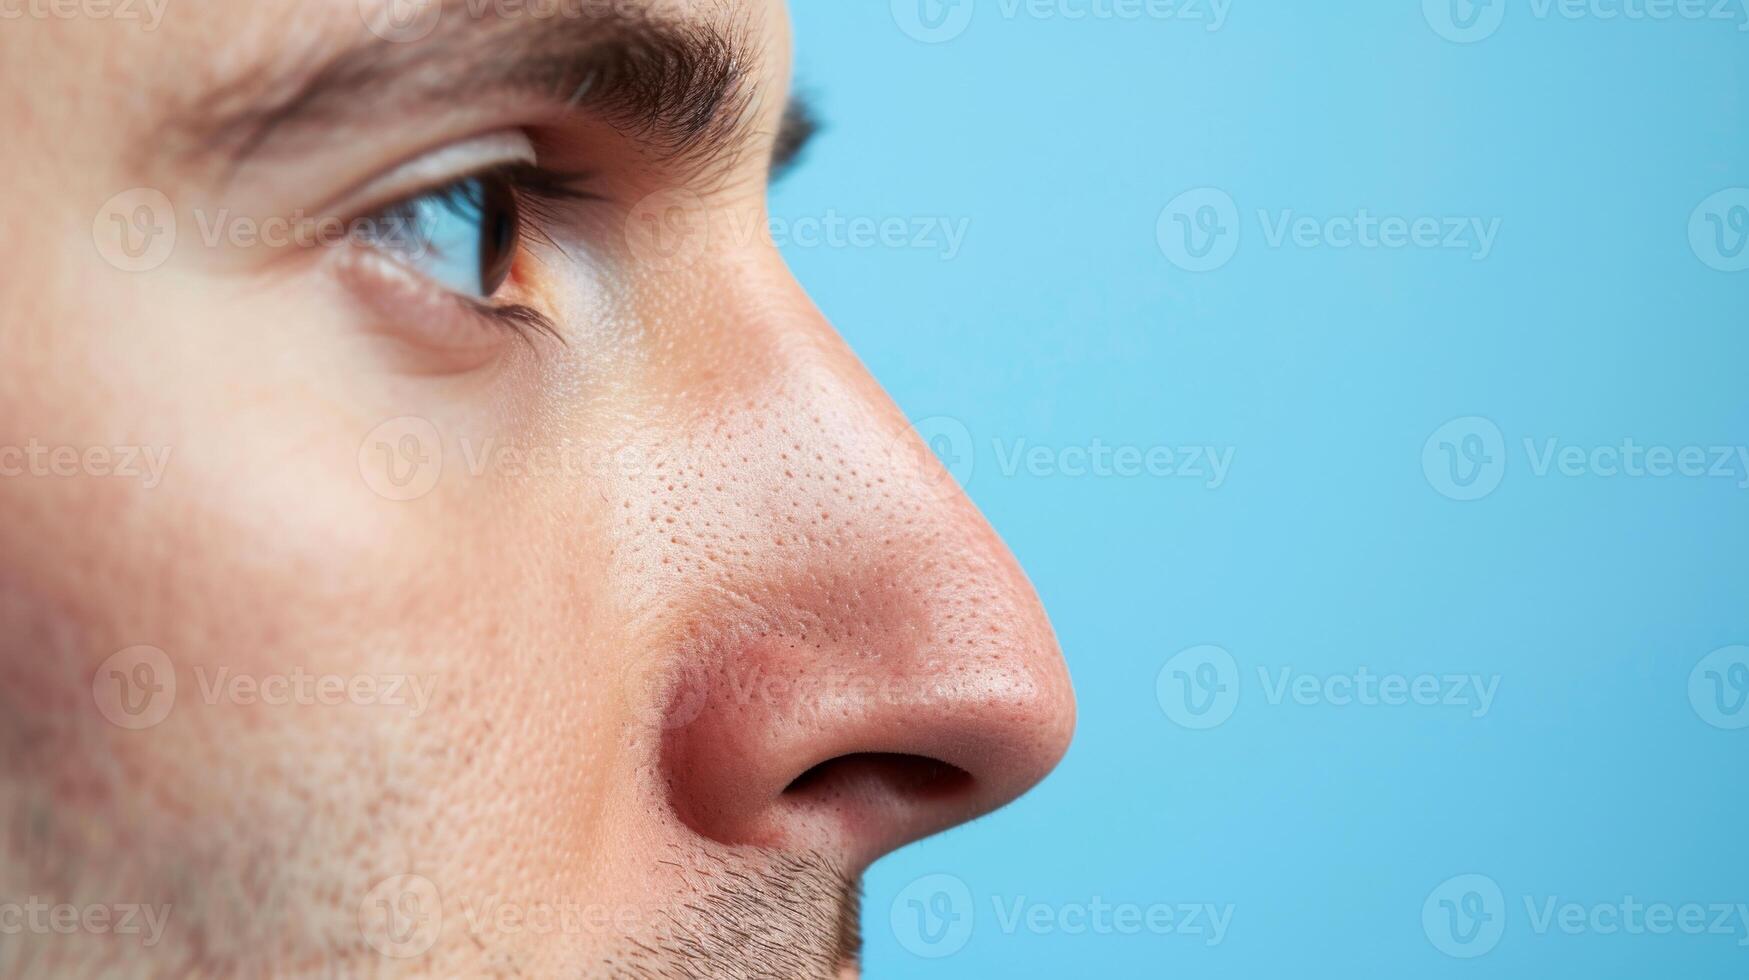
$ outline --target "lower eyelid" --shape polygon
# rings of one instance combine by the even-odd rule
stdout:
[[[420,345],[446,351],[488,353],[501,348],[509,338],[510,331],[486,319],[492,315],[478,308],[487,304],[474,304],[373,248],[363,246],[341,250],[336,272],[346,289],[360,300],[371,320]]]

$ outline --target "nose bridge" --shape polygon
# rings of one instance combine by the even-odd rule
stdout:
[[[973,595],[982,613],[1019,631],[1049,631],[1029,585],[1006,549],[931,449],[819,316],[792,313],[748,329],[734,347],[736,368],[714,376],[729,383],[708,399],[686,392],[680,428],[659,427],[647,451],[643,485],[627,493],[627,509],[641,511],[641,522],[628,515],[632,553],[659,560],[677,592],[726,590],[769,611],[780,604],[825,630],[845,630],[853,623],[923,635],[944,629]],[[972,645],[971,639],[946,635],[941,646]],[[676,373],[677,382],[698,377],[691,371]],[[992,621],[988,634],[1005,631]]]

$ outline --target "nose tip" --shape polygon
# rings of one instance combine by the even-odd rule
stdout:
[[[1002,806],[1042,779],[1065,752],[1073,725],[1073,702],[1048,629],[1036,614],[1006,625],[970,611],[927,626],[908,611],[843,604],[838,610],[858,609],[859,627],[834,636],[761,628],[690,662],[712,666],[684,671],[668,697],[669,720],[662,751],[676,814],[698,833],[726,843],[822,851],[858,870],[888,851]],[[960,601],[985,608],[1014,605],[967,594]],[[888,588],[864,586],[861,595],[908,591],[889,581]],[[790,619],[825,626],[810,614]]]

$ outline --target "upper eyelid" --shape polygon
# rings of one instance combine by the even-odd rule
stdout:
[[[451,142],[408,158],[401,163],[340,194],[317,208],[320,213],[340,212],[351,215],[364,214],[440,188],[504,165],[535,164],[537,157],[532,140],[521,131],[500,131],[480,137]]]

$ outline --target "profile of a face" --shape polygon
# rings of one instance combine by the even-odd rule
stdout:
[[[805,296],[761,228],[768,181],[807,128],[788,106],[789,30],[780,0],[578,0],[542,5],[391,0],[42,4],[0,24],[3,301],[0,398],[0,893],[20,927],[0,935],[0,976],[842,976],[856,971],[858,878],[879,855],[1003,805],[1043,778],[1064,752],[1074,721],[1067,674],[1035,594],[1003,544]]]

